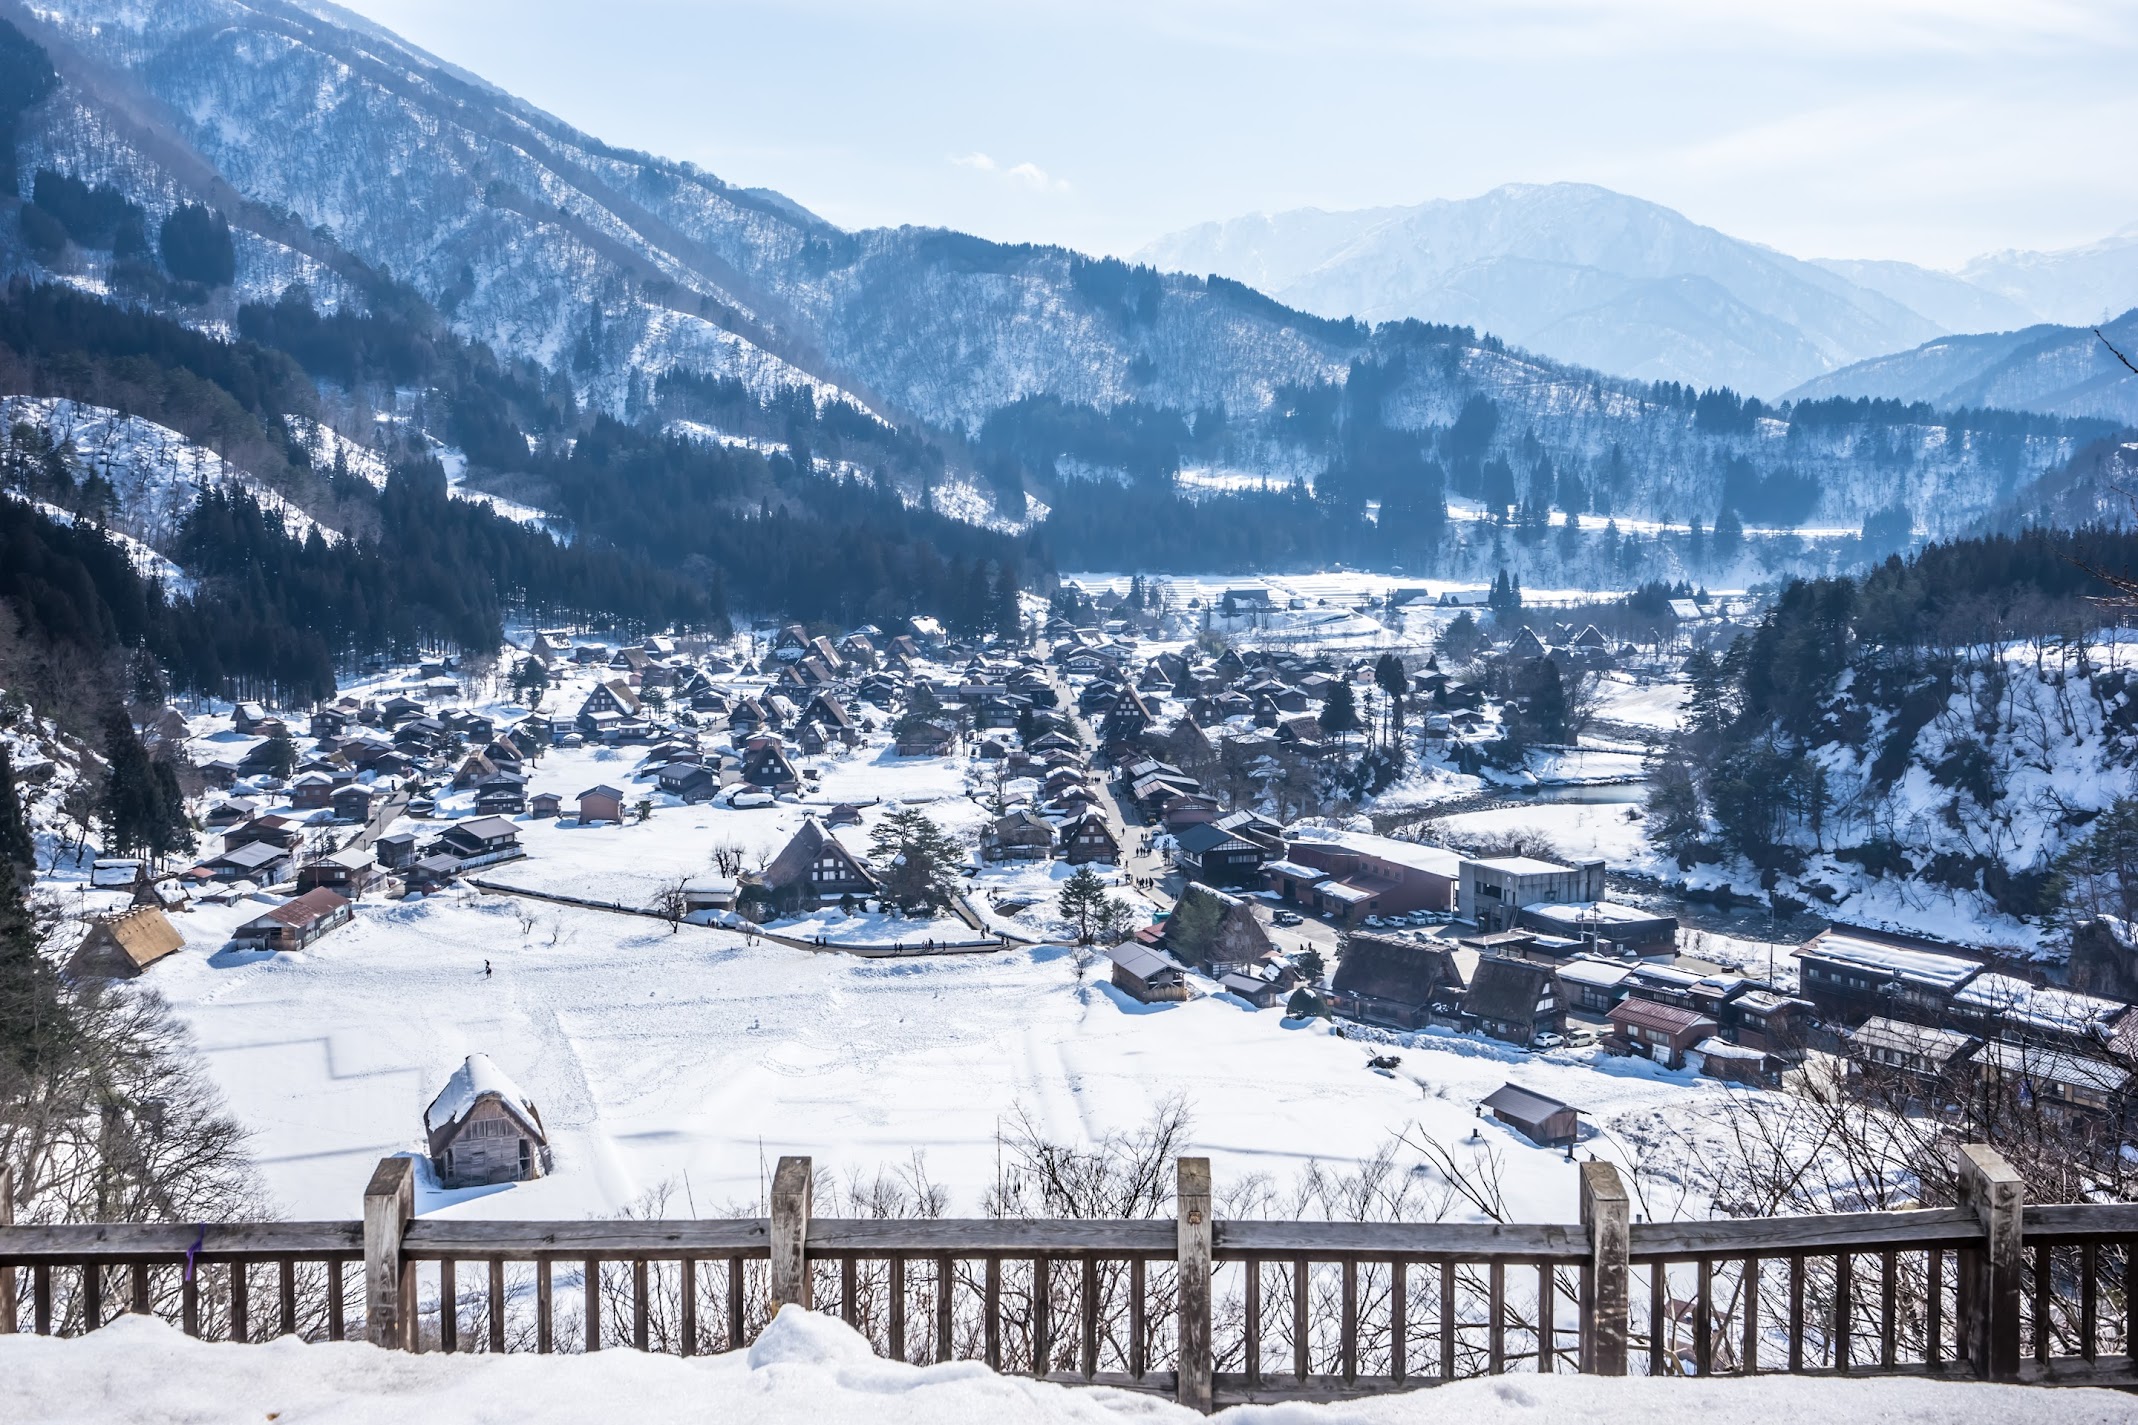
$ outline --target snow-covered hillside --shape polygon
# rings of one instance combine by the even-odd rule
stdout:
[[[1190,416],[1223,411],[1232,434],[1224,468],[1241,479],[1315,477],[1342,453],[1305,412],[1363,360],[1383,370],[1385,421],[1438,451],[1470,402],[1491,400],[1498,417],[1486,447],[1528,479],[1541,464],[1613,485],[1613,513],[1638,520],[1715,519],[1733,459],[1817,489],[1806,523],[1848,528],[1900,508],[1927,535],[1955,530],[2072,453],[2075,441],[2056,429],[1995,436],[1944,420],[1723,429],[1636,386],[1461,331],[1433,337],[1295,312],[1246,287],[924,228],[845,232],[774,196],[734,188],[692,166],[613,148],[374,29],[285,0],[177,0],[147,8],[117,0],[63,0],[25,23],[64,62],[65,84],[23,118],[22,174],[44,167],[118,185],[155,220],[188,197],[226,209],[237,233],[238,282],[186,318],[228,331],[237,305],[301,279],[329,311],[367,281],[352,256],[411,284],[464,335],[568,378],[579,400],[618,415],[639,415],[658,376],[677,367],[735,379],[762,398],[791,389],[969,433],[1013,403],[1036,396],[1103,412],[1129,402]],[[1462,241],[1488,243],[1519,229],[1544,244],[1500,284],[1565,306],[1506,326],[1489,303],[1457,314],[1572,358],[1628,369],[1592,349],[1620,318],[1674,333],[1675,364],[1640,370],[1771,390],[1785,381],[1740,380],[1732,361],[1801,351],[1809,371],[1933,334],[1901,307],[1836,276],[1641,207],[1639,221],[1578,224],[1580,239],[1509,210]],[[107,259],[70,253],[57,276],[99,284]],[[1077,488],[1042,470],[1034,495],[1058,508]],[[1606,294],[1565,275],[1609,271]]]

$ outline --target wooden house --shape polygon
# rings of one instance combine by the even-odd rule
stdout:
[[[745,878],[742,893],[745,899],[778,911],[790,911],[852,897],[876,895],[879,882],[863,861],[821,826],[814,816],[808,816],[783,850],[760,872]]]
[[[980,847],[983,859],[990,861],[1021,860],[1046,860],[1053,854],[1055,831],[1051,825],[1030,811],[1015,811],[993,820],[982,833]]]
[[[600,784],[577,794],[578,820],[582,826],[596,822],[622,823],[623,819],[623,791],[606,784]]]
[[[360,824],[368,822],[373,812],[374,792],[370,787],[352,784],[336,789],[331,798],[333,817],[335,821]]]
[[[1479,1107],[1501,1122],[1506,1123],[1540,1146],[1555,1147],[1571,1145],[1578,1137],[1578,1110],[1555,1099],[1509,1083],[1482,1100]]]
[[[552,792],[535,793],[529,800],[529,814],[536,819],[556,818],[561,814],[562,795]]]
[[[273,884],[289,871],[292,853],[269,842],[257,841],[246,843],[202,862],[199,869],[212,879],[226,882],[249,881],[259,885]]]
[[[962,734],[956,726],[946,722],[918,720],[902,728],[896,735],[896,750],[899,757],[944,757],[956,755],[962,745]]]
[[[386,870],[399,870],[414,863],[418,856],[417,848],[418,838],[414,832],[402,831],[378,837],[372,847],[378,864]]]
[[[1349,1017],[1404,1029],[1422,1029],[1432,1017],[1451,1019],[1459,1013],[1466,986],[1450,945],[1432,937],[1354,932],[1349,936],[1331,987],[1331,1008]]]
[[[238,947],[283,952],[301,951],[352,918],[351,902],[332,890],[314,888],[238,927],[232,934],[232,944]]]
[[[1087,811],[1064,824],[1060,830],[1061,857],[1072,864],[1095,862],[1118,863],[1122,850],[1103,813],[1094,809]]]
[[[297,889],[301,892],[324,888],[353,900],[359,898],[377,874],[375,858],[369,848],[349,847],[323,855],[299,867],[296,878]]]
[[[801,780],[798,772],[777,739],[762,736],[750,739],[744,750],[740,769],[742,781],[753,787],[775,793],[792,792],[799,789]]]
[[[1566,998],[1552,966],[1490,955],[1481,957],[1464,999],[1464,1016],[1491,1037],[1526,1046],[1542,1033],[1564,1033]]]
[[[1186,1001],[1194,993],[1187,982],[1185,968],[1166,953],[1130,940],[1107,951],[1112,964],[1111,984],[1143,1004]]]
[[[441,1188],[461,1188],[537,1179],[553,1171],[553,1157],[536,1105],[484,1054],[470,1055],[425,1112],[428,1156]]]
[[[1612,1052],[1648,1058],[1672,1070],[1685,1067],[1687,1050],[1718,1032],[1718,1022],[1694,1010],[1633,995],[1612,1008],[1606,1016],[1611,1028],[1603,1042]]]
[[[68,962],[66,972],[71,979],[127,979],[139,976],[151,965],[182,948],[183,938],[161,909],[151,905],[141,905],[115,915],[94,919]]]
[[[457,822],[445,829],[432,845],[431,850],[454,856],[464,870],[513,858],[523,855],[515,825],[504,817],[484,816]]]

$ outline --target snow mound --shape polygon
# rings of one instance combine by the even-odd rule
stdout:
[[[282,1420],[319,1425],[405,1425],[412,1421],[571,1425],[586,1421],[721,1422],[725,1425],[1013,1425],[1088,1425],[1111,1421],[1190,1423],[1203,1419],[1158,1397],[1002,1377],[971,1361],[923,1367],[876,1359],[858,1334],[834,1319],[788,1307],[751,1350],[691,1360],[612,1349],[592,1355],[400,1355],[359,1343],[230,1345],[197,1342],[153,1318],[124,1316],[84,1339],[0,1336],[0,1379],[7,1380],[9,1418],[51,1425],[129,1425],[133,1422]],[[2118,1393],[1903,1379],[1614,1380],[1532,1375],[1498,1377],[1332,1406],[1283,1405],[1235,1408],[1214,1418],[1242,1425],[1421,1425],[1457,1418],[1469,1425],[1618,1425],[1629,1418],[1679,1425],[1714,1419],[1787,1418],[1795,1425],[2094,1425],[2138,1421],[2138,1403]]]

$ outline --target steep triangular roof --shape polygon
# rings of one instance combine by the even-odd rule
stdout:
[[[435,1135],[461,1122],[486,1098],[493,1098],[538,1139],[547,1141],[534,1101],[484,1053],[469,1055],[425,1111],[427,1133]]]

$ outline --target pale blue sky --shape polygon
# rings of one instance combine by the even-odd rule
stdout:
[[[917,223],[1119,253],[1194,221],[1302,206],[1349,208],[1472,195],[1506,181],[1584,180],[1667,204],[1700,221],[1802,256],[1892,257],[1949,266],[1986,249],[2083,244],[2138,220],[2138,6],[2127,0],[1496,0],[1406,4],[1385,0],[1085,0],[1075,3],[857,0],[343,0],[401,35],[611,142],[693,161],[733,182],[776,188],[844,226]]]

